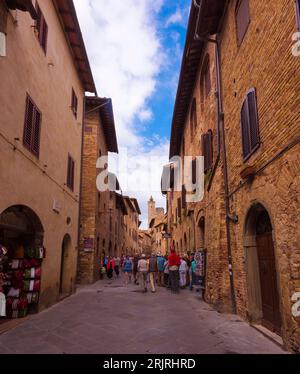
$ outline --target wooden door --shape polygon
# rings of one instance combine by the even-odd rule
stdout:
[[[263,318],[262,321],[263,326],[280,335],[281,333],[281,319],[277,281],[274,250],[272,232],[263,234],[257,236],[257,245],[259,268],[261,289]]]

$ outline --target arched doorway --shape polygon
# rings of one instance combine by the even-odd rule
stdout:
[[[245,230],[245,245],[247,269],[248,285],[249,315],[251,322],[256,323],[260,323],[268,329],[280,335],[282,322],[281,318],[278,285],[278,280],[276,268],[276,263],[273,236],[273,228],[269,214],[262,204],[255,204],[250,210],[247,216]]]
[[[8,208],[0,214],[0,246],[5,248],[5,256],[0,259],[0,272],[7,276],[12,282],[4,285],[2,292],[8,297],[11,289],[22,289],[22,294],[27,296],[28,300],[28,307],[17,315],[23,317],[29,314],[38,312],[42,275],[42,265],[45,254],[45,250],[43,246],[44,230],[41,221],[36,213],[29,207],[22,205],[16,205]],[[15,264],[13,268],[18,272],[18,278],[11,276],[12,265],[9,265],[11,259]],[[14,318],[14,312],[11,310],[7,310],[7,314],[8,318]]]
[[[60,284],[59,293],[61,297],[69,296],[72,292],[72,278],[70,277],[71,271],[70,266],[71,238],[69,234],[66,234],[64,238],[62,243],[61,256],[60,278]]]
[[[196,249],[199,250],[204,250],[205,248],[205,218],[203,215],[199,220],[197,226],[197,240]]]

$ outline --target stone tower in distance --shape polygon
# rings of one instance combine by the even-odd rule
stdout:
[[[150,227],[150,223],[152,219],[156,217],[156,204],[152,196],[151,196],[150,200],[148,202],[148,227]]]

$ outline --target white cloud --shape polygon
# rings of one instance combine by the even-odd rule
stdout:
[[[169,143],[165,139],[155,138],[149,152],[149,140],[141,135],[142,125],[137,126],[137,122],[146,122],[152,119],[153,114],[147,103],[155,92],[157,85],[157,77],[163,65],[165,57],[158,33],[157,16],[165,0],[74,0],[84,38],[99,96],[112,97],[119,148],[127,147],[128,154],[136,160],[144,160],[152,152],[156,152],[161,160],[167,160]],[[163,201],[161,195],[154,193],[148,185],[143,184],[140,191],[134,192],[143,210],[143,220],[146,213],[144,209],[151,194],[155,195],[159,203]],[[153,179],[158,191],[160,187],[161,164],[157,163]],[[142,172],[141,176],[145,181],[146,177]],[[122,177],[120,176],[120,182],[122,187]]]
[[[171,15],[167,20],[166,23],[166,27],[167,27],[174,24],[178,24],[182,23],[183,19],[184,19],[184,15],[180,9],[178,7],[176,11],[176,12]]]

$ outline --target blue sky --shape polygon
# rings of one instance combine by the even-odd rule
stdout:
[[[99,96],[112,98],[118,142],[120,152],[119,157],[110,157],[109,169],[117,174],[124,194],[137,198],[141,207],[143,225],[145,229],[147,220],[147,202],[152,194],[158,206],[165,206],[165,201],[160,192],[160,179],[163,165],[168,162],[169,142],[174,104],[190,6],[190,0],[74,0],[77,12]]]

